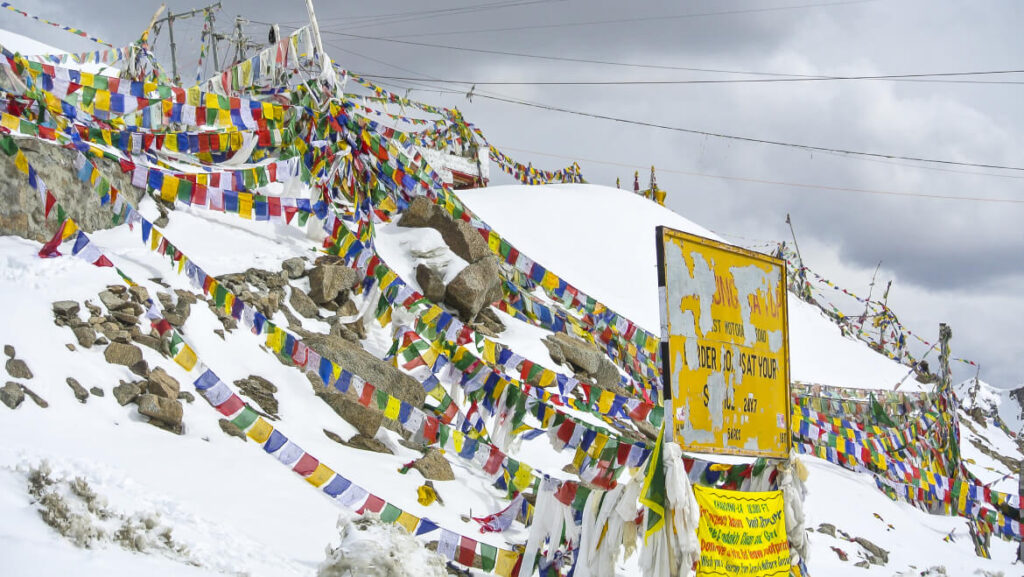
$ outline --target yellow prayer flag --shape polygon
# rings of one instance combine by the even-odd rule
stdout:
[[[28,173],[28,169],[29,167],[27,159],[23,152],[19,149],[16,154],[15,159],[15,164],[17,168],[21,173],[26,174]]]
[[[179,178],[169,175],[164,175],[161,190],[161,199],[166,202],[173,203],[177,196],[177,191],[179,182]],[[176,139],[167,139],[169,141]]]
[[[110,111],[110,92],[103,90],[97,90],[94,101],[94,105],[97,110],[106,111]]]
[[[496,343],[490,340],[485,340],[484,345],[483,358],[486,363],[493,366],[496,362]]]
[[[20,124],[20,119],[16,116],[7,113],[3,113],[2,118],[0,121],[0,125],[9,130],[14,131],[18,131]]]
[[[487,240],[489,248],[496,254],[500,251],[500,235],[492,230],[488,234],[488,238]]]
[[[539,384],[540,388],[546,388],[551,386],[556,379],[556,375],[553,371],[545,369],[542,373]]]
[[[243,141],[243,135],[239,132],[235,131],[228,135],[231,149],[236,150],[242,147]],[[228,122],[230,125],[230,114],[228,113],[229,118]]]
[[[503,549],[498,549],[498,553],[494,572],[501,577],[511,577],[512,573],[519,558],[519,555],[515,552]]]
[[[406,529],[411,536],[414,532],[420,520],[419,518],[403,510],[397,519],[396,523]]]
[[[453,430],[451,437],[450,437],[456,453],[460,453],[462,450],[463,444],[465,437],[463,433],[457,430]]]
[[[77,232],[78,227],[76,222],[69,218],[67,220],[62,233],[62,240],[69,238]]]
[[[250,429],[246,433],[249,438],[256,442],[261,444],[266,442],[269,438],[274,428],[261,417],[258,417],[256,421]]]
[[[599,459],[603,449],[609,439],[608,436],[602,433],[598,433],[595,439],[589,448],[587,452],[594,459]]]
[[[284,336],[283,331],[275,326],[274,329],[267,332],[266,339],[266,346],[275,352],[279,352],[283,348]]]
[[[398,420],[401,406],[401,401],[394,397],[389,397],[384,412],[384,416],[389,419],[394,420]]]
[[[199,86],[193,86],[188,89],[186,93],[186,104],[193,106],[201,106],[201,98],[202,94]]]
[[[542,287],[549,290],[553,290],[557,288],[559,284],[557,276],[549,270],[546,270],[542,279],[541,283]]]
[[[585,457],[586,457],[586,452],[581,449],[583,448],[577,448],[574,457],[572,461],[573,466],[578,470],[581,468]]]
[[[306,477],[307,482],[316,487],[320,487],[326,483],[336,473],[322,463],[319,463],[313,473]]]
[[[527,464],[520,462],[519,467],[512,481],[513,486],[519,491],[523,491],[531,486],[533,482],[532,468]]]
[[[206,94],[206,108],[209,110],[218,110],[219,108],[218,96],[214,93],[210,92]]]
[[[197,363],[197,356],[191,347],[184,343],[181,348],[174,358],[174,361],[187,371],[191,371]]]
[[[228,292],[225,298],[225,303],[224,310],[229,316],[233,308],[234,303],[236,299],[234,293]]]
[[[230,111],[226,109],[220,109],[217,113],[217,125],[224,126],[232,126]]]
[[[154,228],[151,233],[151,237],[150,247],[151,251],[156,251],[160,244],[160,242],[163,236],[159,231]]]
[[[613,392],[604,389],[601,393],[598,399],[598,408],[601,413],[606,414],[610,411],[616,396]]]
[[[242,218],[251,220],[252,216],[253,198],[252,194],[246,193],[239,193],[238,197],[239,199],[238,208],[239,216]]]
[[[79,83],[83,86],[91,87],[95,87],[95,74],[84,72],[80,72],[80,81]]]

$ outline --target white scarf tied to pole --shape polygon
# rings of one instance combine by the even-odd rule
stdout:
[[[783,494],[785,522],[791,555],[791,561],[795,564],[796,556],[805,561],[809,553],[808,542],[804,526],[803,500],[806,494],[806,489],[804,482],[807,477],[807,469],[792,452],[789,460],[781,463],[778,467],[780,474],[779,487]]]
[[[683,463],[681,448],[675,442],[665,442],[663,446],[664,456],[665,481],[667,497],[664,526],[647,539],[641,552],[639,563],[642,575],[646,577],[678,577],[692,574],[691,570],[699,559],[699,541],[696,533],[700,515],[699,508]]]

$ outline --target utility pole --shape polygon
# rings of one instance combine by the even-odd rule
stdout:
[[[807,289],[806,276],[804,272],[804,265],[795,235],[795,232],[791,222],[790,214],[787,212],[786,222],[789,226],[794,243],[795,250],[799,261],[801,269],[797,271],[797,282],[800,283],[798,295],[801,299],[807,302],[811,301],[809,290]]]
[[[167,22],[168,31],[171,50],[172,68],[172,76],[175,84],[180,84],[180,79],[177,66],[176,49],[176,45],[173,32],[173,22],[177,19],[183,19],[192,17],[201,13],[205,14],[221,8],[221,2],[218,1],[213,4],[178,14],[174,14],[169,9],[166,16],[155,20],[151,23],[150,27],[162,22]]]
[[[871,298],[873,294],[873,289],[875,285],[876,277],[882,261],[879,261],[873,274],[871,282],[869,286],[869,293],[865,303],[865,309],[860,319],[861,325],[860,332],[864,332],[864,324],[866,321],[868,313],[870,308]]]

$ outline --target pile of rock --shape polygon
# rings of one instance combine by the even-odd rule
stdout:
[[[0,401],[12,410],[18,408],[27,396],[40,408],[48,408],[48,403],[24,384],[19,382],[9,381],[0,389]],[[4,346],[4,352],[7,357],[5,368],[8,375],[12,378],[29,380],[33,378],[33,374],[23,359],[16,358],[16,352],[13,346],[8,344]]]
[[[414,200],[398,222],[398,226],[416,228],[431,228],[438,231],[444,241],[453,252],[469,264],[446,285],[440,272],[425,264],[420,264],[416,271],[416,277],[426,297],[436,303],[444,303],[452,307],[464,322],[471,323],[484,334],[495,335],[505,329],[500,320],[489,308],[490,304],[502,298],[501,286],[502,280],[499,262],[489,249],[487,243],[475,228],[465,221],[452,219],[449,214],[426,198],[420,197]]]
[[[161,368],[157,367],[148,373],[146,379],[132,382],[121,381],[113,390],[113,394],[118,403],[123,406],[132,403],[136,404],[139,413],[149,418],[149,423],[159,428],[178,434],[183,433],[183,407],[179,399],[191,399],[191,394],[181,392],[179,383]]]

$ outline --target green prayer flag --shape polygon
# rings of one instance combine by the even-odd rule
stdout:
[[[257,412],[246,405],[238,416],[235,417],[231,422],[243,431],[249,428],[256,421],[259,416]]]
[[[380,517],[381,521],[388,523],[394,523],[398,519],[402,512],[399,508],[389,503],[387,503],[382,511],[381,510]]]

